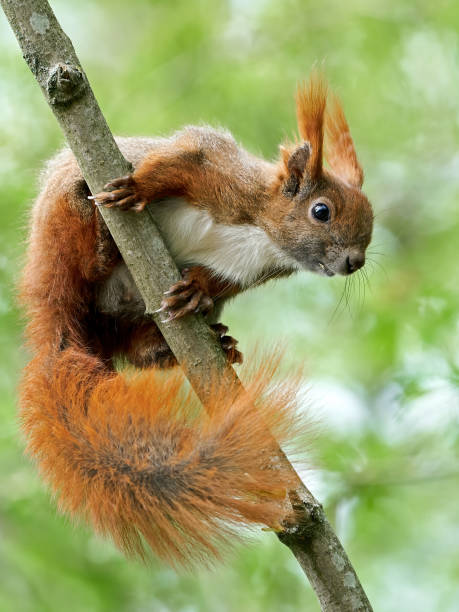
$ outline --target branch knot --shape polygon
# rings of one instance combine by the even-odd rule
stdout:
[[[326,521],[322,505],[311,496],[311,498],[302,499],[295,490],[289,491],[289,496],[293,514],[285,519],[282,524],[283,530],[277,534],[280,541],[287,545],[293,540],[308,539],[317,527],[317,525]]]
[[[67,105],[81,97],[86,90],[87,84],[84,74],[79,68],[73,65],[64,63],[57,63],[50,71],[46,86],[48,98],[51,105]]]

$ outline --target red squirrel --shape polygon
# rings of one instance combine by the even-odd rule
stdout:
[[[281,147],[280,160],[270,163],[243,150],[228,132],[190,125],[168,138],[119,138],[119,148],[134,167],[134,173],[107,184],[105,191],[92,196],[71,152],[66,149],[48,164],[43,188],[32,210],[28,255],[19,292],[29,320],[25,335],[33,355],[21,383],[21,415],[28,450],[57,497],[62,510],[91,524],[98,532],[109,535],[125,553],[145,555],[145,542],[158,556],[176,565],[220,555],[220,542],[237,523],[279,525],[285,509],[280,501],[290,486],[291,473],[279,466],[274,477],[267,467],[272,440],[268,428],[282,441],[289,437],[294,418],[286,394],[264,393],[270,375],[261,375],[248,390],[246,397],[225,402],[215,387],[214,416],[184,414],[180,375],[172,372],[166,377],[157,371],[177,362],[145,306],[94,203],[139,212],[148,204],[184,279],[169,289],[161,305],[162,316],[170,319],[201,311],[214,328],[231,363],[243,359],[225,326],[217,322],[224,302],[241,291],[303,268],[327,276],[351,274],[363,266],[372,231],[372,208],[361,190],[363,174],[339,99],[327,94],[326,82],[317,75],[298,89],[296,102],[300,141]],[[118,357],[143,370],[136,375],[116,370]],[[328,170],[323,165],[324,131],[327,135]],[[262,402],[263,420],[258,418],[250,406]]]

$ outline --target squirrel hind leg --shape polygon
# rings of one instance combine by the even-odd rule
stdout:
[[[123,349],[123,354],[131,364],[138,368],[143,369],[154,367],[165,369],[171,368],[177,366],[177,360],[157,327],[149,321],[148,323],[138,326],[130,335],[128,343]],[[227,358],[228,364],[243,363],[243,355],[236,347],[239,342],[232,337],[227,335],[228,327],[220,323],[211,325],[212,330],[216,333],[219,342]]]
[[[126,335],[126,342],[121,350],[122,355],[133,365],[138,368],[143,369],[154,367],[165,369],[174,367],[178,364],[176,359],[157,326],[149,319],[132,327]]]

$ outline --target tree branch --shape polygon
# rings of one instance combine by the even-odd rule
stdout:
[[[69,39],[62,30],[46,0],[0,0],[5,13],[17,38],[25,59],[36,78],[54,114],[58,120],[92,193],[98,193],[109,180],[127,173],[132,169],[119,150],[108,127]],[[224,354],[202,316],[193,316],[163,324],[155,313],[160,304],[163,292],[180,279],[179,271],[167,250],[148,210],[139,214],[101,208],[100,211],[145,301],[147,313],[151,314],[204,406],[206,402],[209,376],[216,378],[229,394],[242,387],[233,369],[228,365]],[[370,612],[371,607],[350,561],[325,516],[322,508],[296,475],[297,487],[291,494],[292,507],[295,511],[295,523],[278,537],[290,548],[308,577],[319,598],[322,609],[327,612]],[[288,461],[279,448],[279,455],[284,462]]]

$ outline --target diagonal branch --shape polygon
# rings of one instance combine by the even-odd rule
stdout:
[[[0,0],[4,11],[17,38],[25,59],[36,78],[79,164],[85,179],[93,193],[98,193],[109,180],[127,173],[132,169],[119,150],[108,127],[69,39],[62,30],[46,0]],[[242,386],[233,369],[227,365],[225,357],[213,334],[201,316],[193,316],[163,324],[155,313],[160,304],[163,292],[180,279],[179,271],[167,250],[148,210],[140,214],[101,209],[101,213],[144,299],[147,312],[153,317],[201,401],[205,406],[209,375],[231,394]],[[279,535],[279,539],[290,548],[308,577],[320,601],[322,610],[329,612],[370,612],[371,607],[351,563],[325,516],[322,507],[296,476],[297,484],[296,491],[291,492],[292,507],[295,511],[295,521],[290,528]],[[279,454],[283,461],[288,461],[279,448]]]

